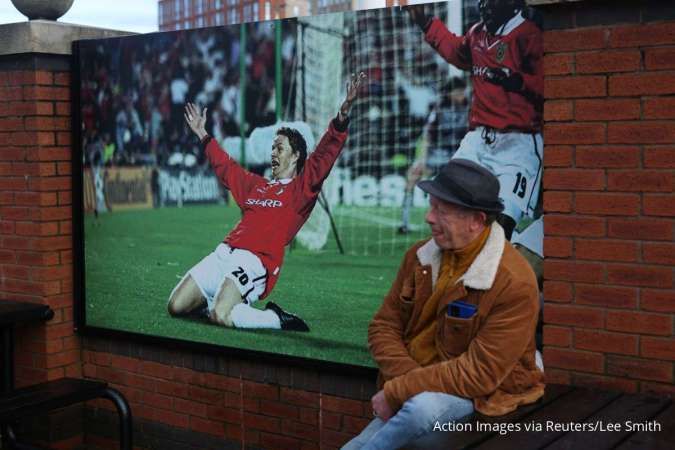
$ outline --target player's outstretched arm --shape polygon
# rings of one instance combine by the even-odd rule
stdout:
[[[352,74],[351,79],[347,84],[347,92],[346,97],[342,104],[338,113],[338,120],[341,122],[345,122],[349,116],[349,112],[354,101],[357,98],[362,86],[366,83],[367,76],[364,72],[360,72],[358,75]]]
[[[350,80],[346,85],[347,93],[345,98],[339,109],[336,117],[331,120],[331,124],[318,143],[315,150],[307,159],[302,172],[302,191],[307,193],[307,198],[312,200],[312,206],[316,193],[321,190],[322,185],[329,173],[345,143],[349,122],[349,114],[353,103],[358,96],[367,79],[366,73],[361,72],[357,75],[352,73]]]
[[[447,28],[438,18],[426,14],[424,6],[420,4],[405,7],[414,23],[422,30],[425,39],[438,53],[444,59],[451,64],[462,70],[471,70],[471,57],[469,44],[465,36],[458,36],[451,32]]]
[[[207,107],[202,110],[193,103],[186,103],[184,116],[187,124],[200,140],[204,151],[215,174],[222,184],[229,189],[237,203],[241,205],[240,201],[245,198],[248,192],[254,187],[261,177],[246,171],[233,160],[215,141],[211,139],[205,128],[207,117]]]
[[[190,128],[197,136],[201,142],[208,134],[205,129],[207,108],[204,108],[200,113],[200,109],[192,103],[187,102],[184,115],[186,122]]]

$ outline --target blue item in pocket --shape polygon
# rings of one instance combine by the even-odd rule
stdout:
[[[467,303],[462,301],[454,301],[449,303],[447,309],[447,315],[451,317],[461,318],[466,319],[471,317],[476,314],[477,310],[477,306],[472,304]]]

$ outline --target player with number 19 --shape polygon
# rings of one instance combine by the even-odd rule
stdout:
[[[543,50],[541,29],[534,21],[526,17],[527,11],[524,0],[479,0],[478,5],[482,20],[472,26],[464,36],[458,36],[449,31],[438,18],[426,16],[422,4],[408,7],[412,19],[424,32],[426,41],[449,63],[470,73],[473,87],[473,97],[469,120],[469,130],[453,157],[473,160],[492,171],[500,181],[500,195],[505,207],[504,214],[498,220],[504,228],[509,239],[515,226],[523,216],[531,216],[537,204],[540,187],[543,156],[543,142],[541,134],[543,105]]]
[[[190,269],[170,294],[168,305],[168,312],[174,316],[189,314],[207,307],[210,321],[224,326],[242,328],[266,328],[299,331],[310,331],[302,319],[286,312],[272,302],[268,302],[264,311],[250,306],[258,300],[267,297],[277,281],[283,261],[285,246],[290,243],[310,215],[323,185],[340,153],[347,138],[350,108],[366,78],[365,74],[354,75],[348,85],[346,98],[313,153],[307,158],[306,144],[301,134],[293,128],[279,128],[273,143],[271,157],[272,181],[247,171],[236,163],[205,130],[207,112],[188,102],[185,111],[185,120],[200,140],[216,176],[231,193],[242,213],[242,218],[215,250]]]

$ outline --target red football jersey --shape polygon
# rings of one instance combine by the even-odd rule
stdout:
[[[516,130],[526,132],[540,132],[542,127],[543,91],[543,40],[541,30],[533,21],[526,19],[519,13],[507,22],[496,36],[490,35],[482,22],[476,24],[463,36],[458,36],[449,31],[438,18],[434,18],[426,33],[425,39],[445,60],[463,70],[470,71],[473,85],[473,96],[469,122],[471,130],[481,125],[501,130]],[[518,73],[523,77],[523,92],[508,92],[502,86],[486,81],[487,71],[492,68],[502,68],[509,74]]]
[[[224,186],[229,189],[242,212],[242,218],[232,231],[225,237],[224,242],[234,248],[246,249],[257,255],[267,270],[266,288],[261,298],[266,297],[276,283],[283,260],[285,246],[289,244],[308,218],[316,202],[322,186],[338,156],[347,137],[347,131],[339,132],[331,122],[328,129],[321,139],[314,152],[309,155],[300,174],[291,179],[270,181],[260,176],[247,171],[235,162],[218,144],[215,139],[211,139],[206,146],[206,154],[215,173]]]

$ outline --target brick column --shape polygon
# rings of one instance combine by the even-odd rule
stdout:
[[[56,314],[46,326],[33,326],[20,330],[17,335],[16,362],[16,376],[18,385],[58,378],[68,375],[80,376],[79,342],[73,335],[71,205],[71,157],[69,73],[63,70],[68,64],[67,59],[58,59],[43,70],[32,69],[24,70],[0,69],[0,205],[0,299],[34,302],[50,305]]]
[[[82,374],[81,342],[73,330],[73,266],[71,164],[72,154],[71,129],[70,52],[71,42],[78,38],[111,36],[119,33],[42,21],[0,25],[0,301],[7,300],[48,304],[54,311],[54,318],[50,322],[22,327],[16,330],[15,361],[15,383],[18,387],[69,376],[79,378]],[[62,448],[71,448],[82,443],[80,432],[81,410],[70,408],[31,423],[23,423],[19,432],[31,439],[57,443]]]
[[[55,312],[54,318],[46,324],[30,326],[18,330],[16,340],[16,386],[69,376],[81,376],[81,360],[79,339],[73,333],[73,268],[71,162],[72,158],[70,84],[71,44],[75,39],[114,36],[128,33],[62,24],[56,22],[39,20],[0,26],[0,299],[48,304]]]
[[[545,31],[545,171],[544,178],[545,236],[545,302],[544,357],[548,381],[632,391],[675,393],[673,373],[674,350],[673,327],[675,309],[673,228],[675,224],[675,102],[671,96],[675,93],[675,13],[669,2],[620,2],[601,8],[591,2],[547,7],[547,24],[558,29]]]

